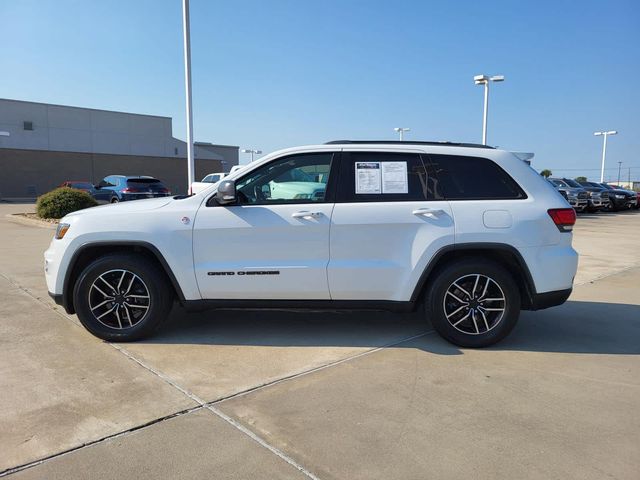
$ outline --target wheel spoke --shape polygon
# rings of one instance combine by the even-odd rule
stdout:
[[[458,297],[456,295],[449,291],[446,292],[446,293],[454,298],[459,302],[465,305],[468,303]]]
[[[126,302],[125,301],[124,305],[131,308],[135,308],[148,309],[149,307],[150,306],[138,305],[134,304],[130,304]]]
[[[483,307],[484,310],[487,311],[503,312],[506,309],[502,308],[489,308]]]
[[[451,317],[467,306],[465,305],[463,305],[461,306],[453,312],[447,315],[446,314],[447,319]]]
[[[482,309],[479,309],[479,311],[482,317],[486,328],[488,332],[490,330],[489,325],[485,314]]]
[[[125,295],[126,297],[133,298],[147,299],[150,297],[147,295]]]
[[[471,317],[477,334],[478,333],[479,334],[480,333],[479,330],[476,320],[474,311],[472,309],[471,313]]]
[[[125,271],[124,270],[116,288],[117,292],[120,292],[121,285],[125,277],[127,272]]]
[[[123,308],[127,315],[127,319],[129,323],[130,326],[133,326],[132,320],[131,313],[127,307],[126,303],[125,305],[124,303]]]
[[[481,298],[485,296],[488,289],[489,284],[491,280],[489,277],[486,277],[486,280],[484,288],[482,294],[481,293]]]
[[[480,300],[484,302],[490,301],[488,302],[495,301],[504,301],[504,298],[487,298],[485,299]]]
[[[122,324],[119,312],[119,308],[117,308],[116,307],[115,312],[119,327],[123,329]]]
[[[99,304],[93,307],[91,307],[92,312],[93,311],[106,304],[115,299],[111,297],[110,297],[108,298]]]
[[[469,298],[473,297],[463,288],[455,282],[454,281],[453,285],[460,290]]]
[[[469,317],[471,313],[471,311],[469,311],[463,318],[459,319],[456,323],[452,324],[455,327],[459,324],[461,323]]]
[[[475,295],[476,288],[477,288],[480,277],[479,273],[477,276],[476,274],[476,279],[474,284],[472,292],[472,296]]]
[[[113,312],[117,307],[117,305],[114,305],[113,307],[102,314],[96,317],[98,320],[102,318],[106,315]]]
[[[132,277],[126,290],[125,296],[129,296],[128,295],[131,290],[131,286],[132,287],[134,280],[138,277],[134,274],[132,274]]]
[[[99,280],[100,280],[106,285],[108,286],[111,291],[115,293],[117,291],[101,276],[100,275]]]
[[[112,297],[104,292],[94,283],[92,286],[94,288],[99,292],[106,298],[112,298]]]

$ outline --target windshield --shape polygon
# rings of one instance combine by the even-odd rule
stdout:
[[[608,190],[613,190],[613,188],[607,184],[605,183],[601,183],[603,184],[599,184],[603,187]]]
[[[549,180],[556,186],[559,187],[563,187],[567,188],[568,186],[566,183],[560,180],[554,179]]]
[[[582,184],[581,186],[577,181],[570,179],[564,179],[565,183],[566,183],[570,186],[576,188],[582,188]]]

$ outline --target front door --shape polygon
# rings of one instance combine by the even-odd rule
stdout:
[[[321,152],[292,155],[276,159],[236,179],[237,203],[232,205],[219,205],[212,201],[201,207],[196,215],[193,233],[194,264],[197,281],[203,299],[329,299],[327,268],[329,257],[329,235],[332,209],[337,154]]]

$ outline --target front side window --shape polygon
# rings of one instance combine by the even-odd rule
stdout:
[[[437,200],[442,198],[439,192],[438,183],[432,168],[424,163],[418,154],[386,152],[343,152],[339,192],[339,200],[343,202],[385,202],[420,201]]]
[[[327,201],[327,190],[333,159],[333,153],[310,153],[308,154],[294,155],[273,161],[250,173],[236,182],[236,188],[239,205],[260,205],[298,203],[321,203]]]
[[[439,155],[429,154],[428,158],[437,173],[441,192],[447,200],[474,200],[522,199],[527,198],[525,193],[513,179],[501,168],[495,163],[487,158],[450,155]]]

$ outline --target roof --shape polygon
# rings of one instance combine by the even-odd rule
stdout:
[[[487,145],[473,143],[440,141],[410,141],[376,140],[335,140],[324,143],[326,145],[349,144],[379,144],[402,145],[417,145],[440,146],[463,147],[493,149],[495,148]]]

